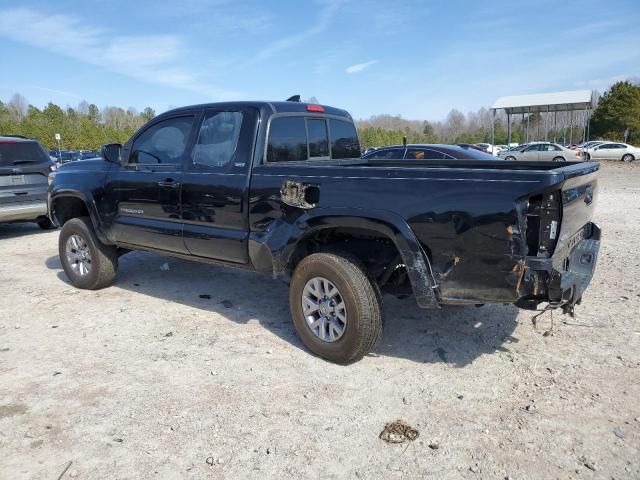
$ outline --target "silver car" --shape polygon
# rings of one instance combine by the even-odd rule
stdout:
[[[536,142],[525,146],[521,149],[499,152],[498,156],[507,160],[538,161],[577,161],[581,160],[580,152],[571,150],[555,143],[545,142]]]
[[[601,160],[620,160],[628,162],[640,159],[640,148],[623,143],[611,142],[605,142],[587,149],[585,153],[586,159]]]

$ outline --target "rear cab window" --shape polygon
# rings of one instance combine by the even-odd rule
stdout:
[[[266,157],[267,163],[314,160],[345,159],[360,158],[360,147],[355,126],[351,121],[332,118],[303,115],[279,116],[272,119],[270,123]]]

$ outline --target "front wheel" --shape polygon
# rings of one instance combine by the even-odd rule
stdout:
[[[626,154],[622,157],[622,161],[627,162],[631,162],[635,160],[634,156],[630,154]]]
[[[292,277],[290,288],[290,307],[295,328],[303,343],[314,353],[332,362],[340,364],[349,364],[359,360],[374,348],[382,336],[382,316],[381,299],[375,286],[371,281],[357,259],[350,256],[325,253],[317,253],[304,258],[297,266]]]
[[[59,239],[59,255],[64,271],[71,282],[76,288],[95,290],[108,286],[115,279],[118,263],[118,257],[116,247],[103,244],[97,237],[90,220],[87,216],[68,220],[62,228]]]
[[[507,156],[505,159],[505,160],[510,161],[514,161],[517,159],[513,156]]]

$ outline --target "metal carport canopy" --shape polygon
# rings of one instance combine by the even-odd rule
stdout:
[[[550,93],[512,96],[507,96],[497,99],[491,109],[496,110],[501,109],[505,110],[507,114],[516,114],[542,112],[572,111],[589,109],[592,107],[593,93],[591,90],[578,90]]]

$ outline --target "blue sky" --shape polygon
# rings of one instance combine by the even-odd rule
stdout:
[[[490,105],[498,96],[589,88],[604,90],[612,81],[640,76],[640,4],[639,0],[579,1],[468,1],[290,0],[274,1],[208,0],[137,1],[133,0],[59,1],[0,0],[0,99],[7,101],[14,92],[21,92],[29,102],[41,107],[49,101],[74,107],[82,98],[101,107],[108,105],[139,108],[151,105],[158,113],[172,106],[233,99],[284,99],[295,93],[319,98],[320,102],[348,109],[357,119],[380,113],[399,114],[408,119],[442,120],[452,107],[465,112]]]

